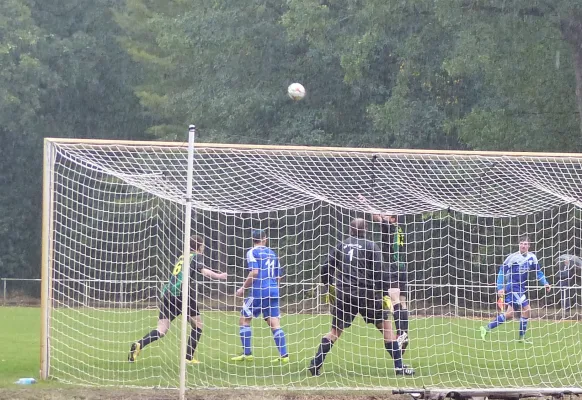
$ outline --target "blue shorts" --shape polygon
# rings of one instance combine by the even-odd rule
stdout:
[[[264,318],[273,317],[277,318],[280,316],[279,299],[278,297],[271,297],[259,298],[249,297],[244,300],[243,306],[241,311],[241,315],[246,318],[255,317],[255,318],[262,314]]]
[[[510,306],[514,309],[520,309],[529,305],[529,301],[525,293],[514,292],[510,292],[505,295],[505,304]]]

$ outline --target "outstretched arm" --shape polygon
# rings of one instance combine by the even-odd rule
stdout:
[[[211,279],[218,280],[226,280],[228,276],[226,272],[222,273],[219,273],[204,267],[200,272],[205,276]]]

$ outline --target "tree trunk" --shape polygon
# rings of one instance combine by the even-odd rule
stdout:
[[[573,54],[574,64],[576,80],[576,97],[578,109],[578,116],[580,124],[581,133],[582,135],[582,42],[575,46],[574,45]]]
[[[575,90],[578,109],[578,116],[580,124],[580,131],[582,136],[582,14],[578,13],[575,13],[571,18],[563,19],[560,24],[560,29],[565,40],[572,46],[573,58],[576,81],[576,90]]]

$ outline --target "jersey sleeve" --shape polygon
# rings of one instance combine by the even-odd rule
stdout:
[[[248,269],[252,271],[252,270],[259,269],[259,265],[257,260],[255,257],[254,253],[254,249],[249,249],[247,252],[246,258],[247,264]]]
[[[403,229],[399,226],[396,229],[395,238],[395,242],[397,246],[397,251],[400,252],[404,252],[406,243],[405,242],[405,234]]]
[[[545,275],[541,268],[541,267],[537,258],[537,256],[533,255],[532,256],[533,262],[530,268],[534,271],[536,272],[536,276],[539,282],[543,285],[547,285],[549,284]]]
[[[499,268],[497,276],[497,291],[504,289],[504,282],[505,284],[504,275],[505,264],[504,264],[499,267]]]
[[[335,275],[335,271],[337,260],[337,247],[332,247],[324,262],[321,266],[320,271],[320,277],[322,284],[327,285],[334,284],[333,278]]]

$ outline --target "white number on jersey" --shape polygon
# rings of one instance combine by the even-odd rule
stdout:
[[[271,258],[269,258],[265,263],[265,264],[267,268],[267,273],[269,278],[275,278],[275,260]]]
[[[354,248],[351,248],[348,253],[349,257],[350,264],[352,262],[354,254]]]

